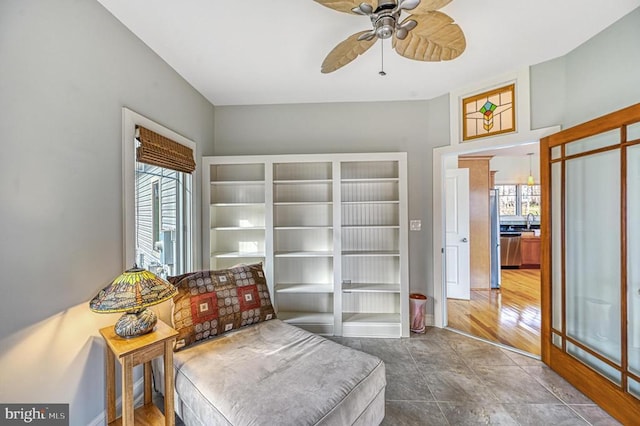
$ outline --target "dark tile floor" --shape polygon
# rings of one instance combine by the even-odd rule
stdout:
[[[412,334],[411,338],[399,339],[346,338],[334,337],[330,339],[345,345],[377,356],[385,361],[387,375],[386,400],[386,415],[382,425],[392,426],[435,425],[620,425],[613,418],[538,360],[444,329],[428,328],[424,335]],[[176,426],[184,424],[176,417]]]

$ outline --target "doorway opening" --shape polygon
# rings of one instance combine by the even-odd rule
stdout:
[[[447,277],[459,277],[458,285],[447,284],[447,324],[449,328],[480,338],[540,356],[541,313],[540,304],[540,191],[538,166],[533,167],[532,157],[538,158],[538,142],[496,150],[476,152],[457,156],[457,163],[450,161],[450,166],[457,166],[457,170],[466,169],[469,182],[462,194],[454,194],[459,199],[461,195],[469,199],[451,203],[453,185],[446,185],[445,226],[447,230],[446,253]],[[470,226],[458,228],[468,228],[468,236],[451,238],[449,221],[459,222],[468,214],[460,211],[467,207]],[[456,252],[448,248],[468,244],[468,260],[459,255],[452,264],[450,257]],[[464,284],[461,273],[469,264],[469,282]],[[464,292],[456,291],[463,286],[468,290]],[[447,177],[453,173],[447,170]]]
[[[470,267],[469,300],[451,297],[449,282],[452,276],[458,277],[461,268],[457,259],[452,263],[447,239],[449,208],[451,204],[446,198],[447,187],[446,178],[447,170],[459,168],[461,158],[481,157],[487,160],[487,172],[495,172],[490,182],[488,177],[485,206],[474,206],[472,200],[469,207],[470,217],[481,210],[489,221],[489,189],[504,184],[527,184],[530,171],[528,154],[534,151],[536,160],[534,170],[538,170],[538,147],[540,137],[554,132],[550,128],[531,132],[530,137],[511,138],[503,143],[490,142],[449,146],[434,154],[434,209],[439,209],[442,216],[434,215],[434,249],[442,252],[442,262],[434,268],[434,279],[442,285],[435,285],[434,298],[438,299],[438,290],[440,286],[440,304],[434,303],[436,324],[511,349],[539,357],[541,343],[540,274],[539,263],[513,265],[505,261],[505,266],[497,269],[499,286],[491,288],[492,274],[488,271],[480,280],[482,285],[477,284],[478,274]],[[520,214],[502,216],[502,228],[497,227],[496,235],[500,238],[501,230],[506,234],[519,232],[521,238],[536,237],[525,242],[525,250],[532,242],[536,243],[539,254],[539,215],[534,226],[527,229],[527,218]],[[490,159],[502,158],[509,164],[520,163],[523,177],[514,178],[508,173],[499,174],[491,165]],[[486,262],[490,263],[489,249],[490,241],[485,248],[469,247],[470,260],[479,254],[484,256]],[[470,234],[478,226],[472,222]],[[517,247],[521,257],[522,247]],[[472,276],[477,282],[472,285]],[[525,253],[525,259],[531,254]],[[527,235],[522,237],[523,230]],[[436,184],[440,191],[436,191]]]

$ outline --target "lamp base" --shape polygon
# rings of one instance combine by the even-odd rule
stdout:
[[[145,308],[139,311],[125,313],[116,323],[114,327],[116,335],[127,338],[143,335],[152,331],[157,322],[157,315],[151,310]]]

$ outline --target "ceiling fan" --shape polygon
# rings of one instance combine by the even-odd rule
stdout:
[[[369,16],[374,29],[356,33],[340,43],[328,54],[321,66],[321,73],[330,73],[346,65],[365,52],[379,39],[387,39],[392,37],[392,46],[398,54],[410,59],[425,61],[451,60],[457,57],[465,50],[466,40],[460,27],[447,15],[437,10],[448,4],[452,0],[367,0],[363,2],[359,0],[314,0],[322,5],[341,12]],[[401,15],[404,10],[411,14],[401,21]]]

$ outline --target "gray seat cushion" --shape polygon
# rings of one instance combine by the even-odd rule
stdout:
[[[384,416],[385,367],[380,359],[334,342],[278,320],[274,320],[254,325],[178,352],[174,354],[177,411],[187,425],[324,425],[380,424]]]

